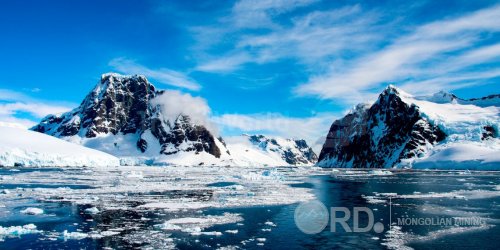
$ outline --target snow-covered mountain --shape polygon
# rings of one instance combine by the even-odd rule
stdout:
[[[500,106],[500,94],[491,95],[484,97],[480,98],[464,99],[460,98],[453,94],[443,91],[441,91],[430,96],[422,96],[412,97],[418,100],[424,100],[436,103],[444,104],[449,103],[465,105],[473,105],[481,107]]]
[[[344,117],[334,122],[331,127],[319,157],[318,165],[324,167],[344,167],[367,168],[394,167],[437,168],[500,169],[500,140],[498,136],[500,120],[500,95],[494,95],[483,98],[465,100],[445,92],[440,92],[432,96],[416,97],[402,91],[393,86],[389,86],[381,93],[376,102],[372,105],[361,104],[357,106]]]
[[[160,163],[189,164],[193,165],[214,163],[223,164],[228,160],[229,154],[222,141],[215,136],[207,127],[192,120],[190,116],[179,112],[174,116],[158,101],[165,92],[158,90],[143,76],[138,75],[128,76],[110,73],[102,75],[100,82],[95,87],[85,98],[80,106],[69,112],[59,115],[50,115],[44,118],[38,125],[34,126],[32,130],[50,135],[120,157],[126,163],[132,164],[143,163]]]
[[[277,137],[267,137],[263,135],[243,135],[227,138],[227,146],[233,158],[236,165],[251,166],[259,165],[276,166],[299,165],[314,165],[317,160],[317,156],[307,144],[305,140],[286,139]]]
[[[198,106],[188,107],[178,107],[183,105],[189,106],[184,97],[180,96],[182,103],[172,102],[169,92],[156,89],[143,75],[126,76],[111,73],[102,75],[101,80],[85,98],[80,106],[69,112],[58,115],[49,115],[31,130],[43,133],[90,148],[105,152],[120,158],[122,164],[129,165],[141,164],[156,165],[168,164],[183,165],[213,165],[254,166],[313,165],[318,158],[304,140],[295,140],[276,138],[267,138],[263,136],[245,136],[243,140],[233,140],[227,144],[210,129],[210,125],[185,113],[181,112],[179,108],[198,108]],[[197,101],[191,96],[187,101]]]
[[[46,166],[116,166],[120,165],[119,159],[111,155],[95,150],[61,140],[57,138],[43,134],[19,128],[6,127],[0,126],[0,162],[0,166],[31,166],[33,167]]]

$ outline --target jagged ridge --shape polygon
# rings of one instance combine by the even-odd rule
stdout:
[[[218,146],[217,139],[204,126],[192,123],[188,115],[180,114],[174,121],[164,120],[160,107],[151,104],[151,100],[162,94],[143,75],[125,76],[111,73],[102,75],[101,80],[97,85],[85,98],[79,107],[61,115],[50,115],[44,118],[40,123],[31,129],[36,131],[83,144],[87,146],[96,148],[115,155],[134,155],[147,152],[149,148],[158,151],[148,153],[169,155],[182,151],[206,152],[216,157],[220,157],[222,151]],[[130,149],[130,145],[124,144],[132,144],[136,149],[123,152],[125,147]]]

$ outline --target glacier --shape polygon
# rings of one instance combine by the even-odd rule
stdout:
[[[82,166],[117,166],[121,164],[118,158],[100,151],[88,148],[40,133],[18,128],[0,126],[0,162],[0,166],[25,166],[40,167],[49,166],[53,167]]]

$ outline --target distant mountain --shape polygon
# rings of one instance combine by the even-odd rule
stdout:
[[[481,107],[496,106],[500,106],[500,94],[491,95],[484,97],[480,98],[464,99],[460,98],[453,94],[443,91],[441,91],[430,96],[426,96],[414,97],[415,99],[420,100],[425,100],[436,103],[451,103],[465,105],[475,105]]]
[[[204,126],[193,122],[189,116],[182,113],[172,119],[167,117],[162,111],[160,105],[155,105],[153,100],[165,92],[156,89],[145,77],[140,75],[126,76],[111,73],[102,75],[101,80],[85,98],[80,106],[69,112],[59,115],[49,115],[31,130],[47,134],[121,157],[131,157],[132,161],[136,161],[137,157],[157,157],[156,161],[182,163],[179,154],[189,158],[189,164],[201,164],[211,162],[220,163],[227,159],[229,155],[222,141]],[[201,159],[196,161],[192,157]]]
[[[227,146],[234,160],[236,165],[262,165],[275,166],[298,165],[314,165],[318,159],[317,156],[307,144],[305,140],[286,139],[277,137],[267,137],[263,135],[243,135],[240,136],[228,138]]]
[[[325,167],[383,168],[388,167],[445,168],[480,168],[484,169],[499,168],[500,158],[500,142],[498,135],[500,120],[499,95],[493,95],[485,98],[471,99],[466,100],[445,92],[440,92],[431,96],[415,97],[393,86],[389,86],[380,95],[373,105],[360,104],[344,117],[334,122],[331,127],[321,151],[317,165]]]

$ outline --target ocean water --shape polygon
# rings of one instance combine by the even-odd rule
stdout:
[[[237,248],[250,249],[430,249],[500,249],[500,172],[426,171],[396,172],[391,175],[371,175],[365,171],[358,174],[332,175],[323,171],[299,173],[288,167],[277,171],[285,174],[291,172],[302,177],[287,186],[308,191],[329,209],[333,207],[344,207],[352,212],[354,207],[365,207],[373,211],[373,221],[381,223],[385,228],[380,232],[345,232],[339,223],[332,224],[330,220],[324,230],[315,234],[306,234],[296,226],[294,214],[299,203],[285,204],[259,204],[239,206],[222,206],[172,211],[133,209],[103,209],[97,214],[89,214],[84,211],[92,205],[70,201],[73,193],[87,190],[106,189],[93,179],[85,181],[89,173],[73,169],[70,175],[59,169],[21,169],[14,171],[7,169],[0,169],[0,190],[11,190],[4,194],[0,194],[0,225],[4,231],[9,227],[34,224],[39,232],[19,235],[0,234],[0,249],[87,249],[118,248],[157,249],[166,248],[189,249]],[[228,213],[240,215],[241,219],[236,222],[212,225],[202,228],[202,232],[220,232],[217,234],[196,234],[191,231],[158,229],[157,224],[170,219],[215,216],[223,216]],[[143,197],[164,197],[202,200],[220,190],[225,190],[240,183],[236,181],[219,180],[203,185],[212,191],[200,190],[149,191],[135,194],[128,190],[127,196],[142,195],[140,199],[130,198],[126,201],[140,203]],[[77,237],[65,235],[64,231],[85,233],[110,231],[114,234],[95,237]],[[49,183],[42,181],[27,182],[23,175],[44,179],[54,176],[61,178],[68,176],[66,181],[59,183]],[[30,215],[20,212],[28,207],[36,207],[45,210],[42,215]],[[437,224],[451,218],[465,222],[470,217],[467,225]],[[37,191],[46,192],[54,191],[50,199],[38,199]],[[361,213],[359,224],[363,226],[368,225],[368,217]],[[416,225],[404,225],[399,221],[414,221],[429,222]],[[351,218],[347,223],[352,229],[354,223]],[[246,196],[233,196],[240,200]],[[291,197],[292,193],[282,193]],[[132,204],[128,207],[140,207]]]

